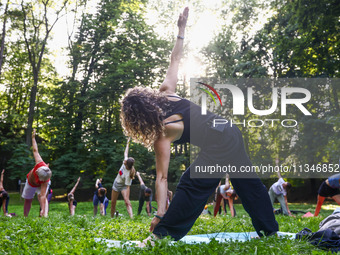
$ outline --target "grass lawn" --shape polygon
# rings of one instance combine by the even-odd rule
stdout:
[[[95,242],[94,238],[98,237],[116,240],[142,240],[149,235],[148,229],[152,218],[147,216],[144,209],[141,216],[136,216],[133,220],[129,220],[124,201],[118,201],[118,211],[124,215],[116,219],[111,219],[109,215],[93,217],[93,207],[91,202],[79,202],[76,211],[76,215],[72,217],[69,216],[67,203],[51,202],[49,215],[47,219],[37,217],[39,213],[38,201],[34,202],[28,219],[23,217],[23,202],[15,195],[10,194],[13,199],[9,206],[9,212],[18,214],[12,218],[4,217],[1,211],[0,224],[0,254],[149,254],[269,254],[327,254],[327,252],[318,249],[304,241],[292,240],[284,238],[271,237],[252,240],[244,243],[238,242],[220,243],[213,241],[208,244],[190,245],[179,243],[170,246],[167,239],[157,242],[155,247],[121,249],[113,248],[107,248],[105,244]],[[254,231],[249,217],[245,212],[242,205],[236,205],[237,216],[233,218],[228,215],[215,218],[208,216],[201,216],[188,234],[197,234],[223,232],[237,232]],[[331,213],[336,206],[332,205],[327,205],[322,208],[321,217],[309,218],[302,218],[300,213],[295,218],[277,215],[276,218],[280,226],[280,231],[296,233],[306,227],[317,232],[319,222]],[[315,205],[307,204],[291,204],[289,209],[294,210],[314,211]],[[137,213],[138,201],[132,201],[134,215]],[[212,212],[212,205],[208,208]]]

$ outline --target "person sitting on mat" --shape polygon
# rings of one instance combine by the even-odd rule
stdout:
[[[39,194],[38,195],[38,199],[40,204],[41,211],[40,209],[40,216],[48,217],[48,207],[47,194],[49,186],[49,182],[52,175],[52,173],[49,167],[42,159],[38,151],[38,148],[35,137],[36,133],[35,129],[33,129],[32,136],[32,144],[33,154],[35,161],[35,167],[28,173],[25,185],[22,194],[22,198],[26,199],[25,200],[24,205],[24,216],[27,217],[30,211],[32,203],[35,193]]]
[[[178,31],[177,39],[171,54],[170,64],[165,78],[159,90],[143,87],[135,87],[127,91],[121,103],[121,121],[125,134],[149,148],[154,147],[156,162],[156,189],[158,209],[157,213],[151,221],[150,230],[156,238],[163,238],[168,235],[177,241],[186,235],[202,212],[210,195],[214,192],[221,178],[190,178],[190,169],[195,169],[196,165],[206,167],[211,164],[230,165],[240,170],[241,166],[252,166],[246,153],[241,132],[236,125],[231,126],[229,122],[216,131],[213,126],[206,123],[215,118],[223,118],[208,111],[206,115],[201,115],[201,107],[176,95],[177,76],[184,43],[184,35],[189,9],[185,8],[177,21]],[[275,234],[278,230],[278,224],[275,219],[272,206],[266,188],[254,172],[246,178],[231,178],[232,183],[246,210],[252,219],[253,225],[259,236]],[[182,144],[189,143],[198,146],[201,150],[194,162],[182,175],[171,203],[167,211],[166,205],[168,185],[167,181],[171,150],[171,143]]]
[[[326,197],[329,197],[333,199],[336,203],[340,205],[340,174],[336,174],[331,176],[323,182],[320,186],[318,191],[317,204],[314,214],[314,216],[318,216],[321,209],[321,207]]]
[[[3,212],[5,216],[11,217],[12,216],[8,213],[9,195],[4,188],[3,183],[5,169],[3,169],[1,173],[0,184],[0,205],[3,209]]]
[[[288,182],[285,182],[281,175],[279,171],[277,172],[279,180],[273,184],[270,188],[268,192],[272,205],[274,204],[276,198],[278,200],[280,204],[284,215],[287,215],[292,216],[288,206],[287,195],[288,190],[293,186]]]
[[[68,203],[70,215],[73,216],[75,214],[75,210],[77,205],[77,202],[74,198],[74,193],[79,183],[80,179],[80,178],[79,176],[75,185],[71,191],[69,192],[67,198],[68,196]]]
[[[141,212],[144,204],[145,201],[146,203],[146,207],[147,215],[149,216],[151,215],[152,207],[151,203],[152,201],[152,190],[146,186],[145,185],[141,177],[139,172],[137,172],[136,175],[137,176],[140,183],[139,202],[138,210],[138,214],[136,215],[140,215]]]

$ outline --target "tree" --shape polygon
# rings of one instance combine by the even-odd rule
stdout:
[[[31,146],[31,136],[34,117],[35,109],[36,97],[40,75],[42,61],[47,49],[46,48],[49,37],[52,30],[57,21],[60,19],[60,16],[68,1],[69,0],[63,0],[61,6],[54,7],[55,3],[49,0],[35,1],[27,3],[21,2],[22,22],[23,36],[33,75],[33,83],[30,94],[30,99],[28,119],[26,135],[26,142],[28,146]],[[49,18],[51,14],[52,8],[54,11],[55,18],[50,22]]]
[[[167,64],[164,60],[170,49],[167,42],[157,39],[154,32],[144,21],[142,1],[127,3],[123,1],[102,1],[98,4],[97,12],[93,14],[83,13],[79,22],[79,28],[69,43],[70,67],[72,71],[70,77],[59,83],[50,93],[54,95],[46,109],[44,133],[48,134],[53,155],[56,160],[54,166],[57,174],[53,176],[61,183],[66,182],[81,171],[89,180],[96,175],[104,176],[108,174],[113,178],[112,172],[119,168],[121,164],[122,147],[126,139],[122,131],[119,117],[120,111],[120,99],[125,90],[136,85],[150,86],[165,73],[158,70]],[[137,151],[138,155],[142,155],[143,160],[136,158],[138,162],[144,162],[146,167],[152,171],[152,154],[145,149],[138,147]]]
[[[257,77],[290,78],[306,77],[311,78],[331,78],[339,76],[339,50],[339,40],[334,39],[339,36],[339,22],[338,18],[339,6],[335,0],[325,0],[312,3],[304,0],[292,1],[272,1],[270,7],[273,15],[263,27],[255,33],[251,31],[252,24],[256,22],[258,13],[264,13],[267,8],[257,1],[241,2],[225,6],[226,14],[232,11],[236,14],[232,20],[232,25],[224,27],[221,31],[204,50],[208,63],[212,66],[212,73],[215,79],[221,81],[235,77],[253,78]],[[339,135],[336,125],[339,114],[339,83],[335,80],[329,79],[309,80],[309,84],[300,80],[285,80],[288,84],[293,81],[311,92],[312,98],[306,106],[313,116],[305,116],[296,108],[289,113],[299,122],[298,128],[289,130],[278,127],[267,129],[246,129],[243,133],[247,149],[254,164],[273,162],[276,156],[283,163],[307,163],[311,165],[324,162],[333,162],[338,156],[337,140]],[[254,103],[257,109],[261,109],[266,103],[271,101],[271,85],[262,86],[255,82],[251,85],[260,92],[255,94]],[[253,119],[255,116],[246,111],[244,119]],[[267,117],[276,119],[281,116],[274,115]],[[230,102],[226,102],[228,107],[232,107]],[[244,87],[240,87],[246,95]],[[235,28],[241,32],[236,33]],[[260,11],[255,10],[260,7]]]
[[[4,17],[3,21],[3,25],[1,38],[0,55],[0,76],[1,78],[1,73],[3,62],[3,58],[5,42],[6,32],[6,28],[7,18],[8,12],[9,0],[7,0],[5,8],[3,17]]]

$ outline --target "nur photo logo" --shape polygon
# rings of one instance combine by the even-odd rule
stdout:
[[[221,106],[223,106],[222,103],[221,99],[219,95],[215,89],[211,86],[205,83],[201,82],[197,82],[197,83],[205,86],[211,90],[217,97],[219,100]],[[202,95],[202,114],[205,115],[206,114],[207,102],[206,98],[206,94],[203,93]],[[210,91],[206,89],[199,87],[197,88],[199,89],[206,93],[211,97],[217,107],[217,103],[214,97]],[[206,113],[204,114],[203,113],[204,111]]]
[[[296,127],[298,124],[297,120],[293,118],[286,119],[288,115],[289,109],[296,114],[307,116],[312,115],[306,106],[311,99],[311,93],[307,88],[291,86],[283,86],[279,87],[271,85],[270,89],[264,87],[264,92],[260,92],[262,87],[250,86],[253,84],[248,82],[248,87],[229,84],[219,84],[211,85],[205,82],[199,81],[195,81],[196,88],[203,92],[199,94],[202,115],[207,115],[207,109],[216,109],[220,108],[218,112],[231,112],[233,116],[237,117],[237,121],[231,118],[216,118],[213,122],[214,126],[229,123],[232,125],[241,125],[245,127],[258,127],[269,126],[273,127],[276,123],[280,122],[281,126],[286,127]],[[257,118],[247,119],[242,119],[240,122],[240,117],[247,115],[248,117],[250,113]],[[277,118],[269,118],[263,119],[263,116],[268,117],[272,115],[279,116],[284,116],[285,119]],[[266,103],[262,103],[259,108],[259,98],[266,98]],[[208,97],[214,102],[214,106],[208,107]],[[197,84],[205,86],[206,88],[198,87]],[[224,117],[222,113],[217,115]],[[229,106],[232,100],[232,107]],[[217,102],[216,97],[220,103]]]

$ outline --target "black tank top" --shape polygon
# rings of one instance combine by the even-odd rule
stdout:
[[[182,115],[183,119],[175,121],[165,123],[165,125],[176,122],[180,121],[184,121],[184,129],[181,138],[173,142],[176,144],[182,144],[187,142],[200,147],[204,145],[205,140],[207,133],[208,127],[212,119],[216,118],[217,115],[207,111],[207,115],[201,115],[201,107],[193,103],[186,99],[181,98],[176,96],[167,96],[169,97],[173,97],[181,99],[177,101],[169,101],[170,105],[170,111],[166,113],[165,119],[173,115],[178,114]]]

